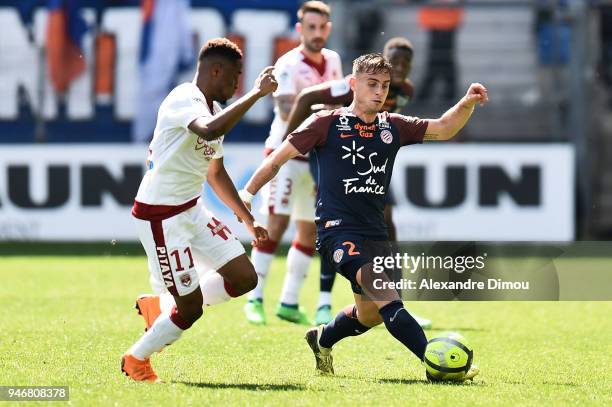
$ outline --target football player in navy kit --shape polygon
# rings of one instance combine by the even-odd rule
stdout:
[[[400,113],[405,106],[411,101],[414,93],[414,87],[412,81],[408,78],[411,71],[414,50],[411,42],[404,37],[393,37],[385,43],[383,54],[389,61],[392,67],[389,90],[381,111]],[[303,89],[297,96],[289,117],[286,135],[294,131],[312,112],[313,105],[321,105],[336,106],[341,105],[348,106],[353,100],[353,94],[349,83],[351,74],[340,80],[330,81]],[[331,311],[331,294],[335,279],[335,269],[333,265],[321,257],[319,302],[315,316],[315,324],[328,324],[334,317]],[[384,214],[390,241],[396,241],[396,231],[392,216],[393,192],[387,191]],[[431,320],[412,314],[423,329],[428,329],[432,327]],[[316,165],[316,157],[313,153],[310,158],[311,169],[315,183],[318,178]]]
[[[373,257],[364,250],[366,242],[389,240],[383,214],[386,193],[389,185],[395,156],[400,147],[428,140],[449,140],[468,122],[476,103],[485,104],[488,100],[486,87],[478,83],[471,84],[464,97],[438,119],[425,120],[393,113],[380,112],[389,90],[391,65],[380,53],[362,55],[354,61],[350,85],[355,98],[349,107],[314,114],[286,139],[281,146],[265,159],[239,195],[247,205],[263,185],[269,181],[284,163],[293,157],[311,151],[316,154],[319,168],[316,214],[318,249],[321,255],[334,262],[337,272],[351,282],[355,303],[345,308],[329,323],[307,331],[306,339],[315,356],[317,371],[326,374],[333,374],[332,346],[343,338],[360,335],[382,322],[390,333],[422,361],[427,342],[424,332],[415,320],[405,309],[399,295],[394,289],[384,288],[377,290],[368,283],[371,277]],[[461,380],[472,379],[479,371],[473,366]]]

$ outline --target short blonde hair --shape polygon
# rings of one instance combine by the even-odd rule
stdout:
[[[353,65],[353,74],[366,73],[372,74],[385,73],[391,73],[392,67],[388,60],[380,53],[370,53],[361,56],[354,60]]]

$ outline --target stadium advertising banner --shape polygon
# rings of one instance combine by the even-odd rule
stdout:
[[[55,44],[64,44],[63,31],[50,23],[62,8],[50,6],[59,2],[0,0],[0,24],[2,28],[0,84],[0,142],[31,142],[43,138],[48,141],[63,142],[98,140],[102,142],[127,141],[131,138],[139,141],[147,139],[152,133],[159,104],[174,84],[192,80],[199,47],[209,39],[228,35],[245,52],[238,96],[249,89],[262,68],[275,62],[277,58],[295,45],[295,37],[291,32],[299,2],[282,0],[252,1],[209,1],[203,0],[154,2],[135,0],[110,1],[94,0],[69,2],[74,13],[60,14],[70,29],[70,39],[79,50],[79,74],[59,82],[53,73],[67,71],[70,60],[50,59],[48,49]],[[248,110],[240,124],[245,130],[242,134],[256,134],[263,140],[269,127],[273,101],[268,97]]]
[[[395,202],[394,217],[399,240],[566,241],[574,239],[574,154],[571,146],[560,144],[427,144],[402,149],[396,159],[392,187]],[[146,151],[145,146],[118,144],[56,145],[4,146],[0,151],[0,240],[38,240],[65,241],[136,240],[136,230],[129,211],[145,169]],[[227,143],[225,147],[224,163],[237,186],[242,187],[261,161],[263,146],[256,144]],[[245,242],[250,239],[243,225],[237,223],[234,216],[207,187],[204,191],[205,204]],[[254,202],[255,215],[262,221],[266,219],[259,213],[260,201],[259,195]]]

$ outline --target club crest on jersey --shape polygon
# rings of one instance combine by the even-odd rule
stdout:
[[[339,124],[336,124],[337,130],[342,131],[350,131],[352,130],[350,125],[349,124],[349,118],[345,115],[341,115],[339,119]]]
[[[333,255],[333,259],[335,263],[340,263],[342,259],[344,254],[344,250],[342,249],[338,249],[334,251]]]
[[[382,141],[386,144],[391,144],[393,140],[393,136],[390,130],[384,130],[380,132],[380,137]]]
[[[180,277],[181,284],[186,287],[188,287],[191,285],[192,281],[192,280],[189,274],[184,274],[184,275]]]

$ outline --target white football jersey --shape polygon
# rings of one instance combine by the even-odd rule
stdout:
[[[152,205],[179,205],[201,196],[204,182],[206,181],[210,160],[223,157],[222,137],[208,142],[188,129],[188,125],[195,119],[202,116],[209,117],[221,111],[221,107],[217,102],[213,102],[213,113],[209,110],[205,96],[194,83],[185,83],[174,88],[164,100],[160,106],[153,138],[149,146],[148,169],[141,183],[135,201]]]
[[[334,51],[324,48],[321,51],[324,61],[323,75],[318,71],[311,61],[308,60],[298,47],[291,50],[279,58],[275,65],[274,74],[279,86],[272,96],[292,95],[296,95],[304,88],[332,80],[335,80],[343,78],[340,56]],[[275,115],[271,127],[269,136],[266,141],[266,148],[273,149],[277,148],[282,143],[282,139],[287,127],[287,122],[281,119],[277,106],[275,106]]]

